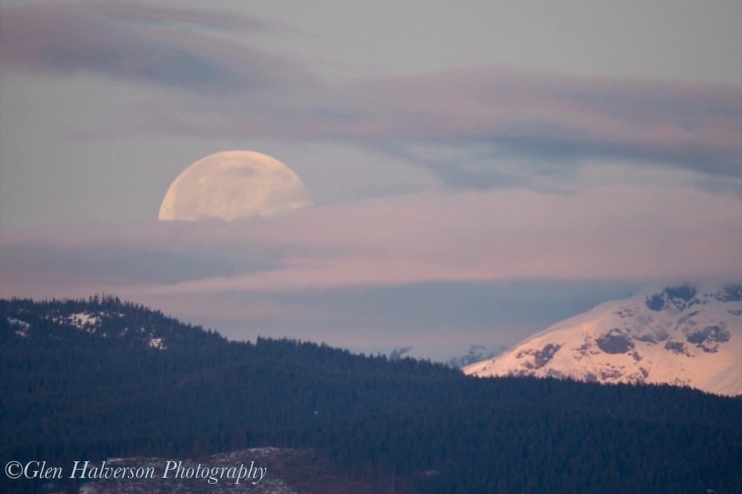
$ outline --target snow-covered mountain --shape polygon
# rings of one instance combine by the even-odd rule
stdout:
[[[604,383],[662,383],[697,388],[710,393],[736,396],[742,394],[742,284],[721,285],[685,283],[666,287],[647,287],[628,299],[606,302],[589,311],[556,324],[522,342],[496,358],[475,363],[463,369],[466,374],[484,377],[509,375],[566,378]]]

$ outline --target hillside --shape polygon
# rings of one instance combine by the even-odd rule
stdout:
[[[0,370],[3,376],[0,412],[0,453],[3,459],[42,459],[65,466],[76,460],[149,457],[192,459],[250,448],[277,447],[316,452],[327,460],[322,471],[378,486],[377,492],[598,492],[693,492],[706,487],[722,492],[738,492],[742,486],[740,460],[742,400],[717,397],[686,389],[663,386],[611,386],[529,378],[477,379],[447,367],[409,359],[358,355],[314,343],[261,339],[253,343],[228,341],[216,333],[173,320],[156,311],[107,297],[73,301],[0,301]],[[1,492],[41,492],[39,481],[2,481]]]

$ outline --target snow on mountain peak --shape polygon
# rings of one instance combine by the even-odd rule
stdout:
[[[664,383],[697,388],[709,392],[728,395],[742,395],[742,284],[706,284],[686,282],[663,287],[649,286],[642,289],[628,299],[606,302],[589,311],[556,324],[516,345],[513,349],[495,358],[467,366],[464,370],[467,374],[482,376],[526,375],[563,378],[606,383]]]

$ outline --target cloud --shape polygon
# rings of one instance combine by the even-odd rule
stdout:
[[[13,260],[12,267],[6,268],[16,274],[43,271],[44,277],[62,283],[73,281],[93,286],[98,283],[104,283],[110,287],[136,284],[173,284],[220,276],[232,276],[254,271],[275,269],[279,255],[270,256],[266,251],[263,256],[235,259],[216,251],[206,251],[190,250],[183,252],[153,248],[139,249],[118,249],[114,245],[106,248],[86,247],[71,249],[26,245],[22,247],[8,247],[3,256]]]
[[[485,282],[519,279],[605,280],[669,279],[728,276],[742,278],[742,228],[739,223],[742,204],[738,198],[694,189],[605,186],[569,196],[513,190],[499,192],[422,195],[380,199],[307,210],[265,221],[214,222],[170,225],[154,224],[97,228],[69,227],[5,233],[0,241],[0,294],[9,295],[20,285],[32,290],[62,290],[71,286],[111,287],[131,293],[157,295],[236,293],[275,293],[338,287],[398,285],[432,282]]]
[[[278,243],[252,238],[247,246],[243,244],[245,237],[232,233],[224,222],[203,222],[194,229],[185,224],[175,222],[170,225],[159,223],[150,223],[126,225],[83,225],[53,226],[8,232],[1,240],[0,264],[3,279],[15,281],[12,286],[41,286],[54,290],[67,286],[79,286],[89,290],[122,290],[136,286],[166,286],[218,277],[232,277],[282,268],[293,247],[288,243]]]
[[[235,42],[219,33],[224,30],[236,30],[248,32],[279,32],[287,28],[237,14],[218,13],[180,8],[149,7],[142,4],[118,3],[105,4],[61,2],[3,9],[0,19],[0,55],[6,70],[27,70],[60,73],[86,72],[103,74],[113,78],[180,89],[200,94],[207,93],[230,94],[236,91],[250,92],[283,88],[290,82],[300,80],[304,85],[311,84],[312,76],[297,64],[275,57],[256,48]],[[179,23],[214,29],[214,33],[178,28]]]
[[[275,21],[269,21],[231,12],[210,11],[187,8],[183,8],[147,5],[143,2],[112,2],[100,3],[86,2],[81,5],[86,11],[93,11],[100,15],[114,20],[148,22],[158,24],[171,24],[183,23],[201,27],[219,30],[277,33],[290,33],[295,31],[289,27]]]
[[[372,94],[368,118],[348,126],[360,137],[367,135],[381,147],[437,174],[447,183],[455,187],[488,187],[519,178],[498,167],[498,162],[515,159],[534,176],[542,171],[546,162],[553,169],[571,170],[598,158],[685,169],[704,175],[742,179],[742,101],[739,95],[742,88],[717,84],[696,84],[665,81],[639,81],[581,77],[490,67],[474,67],[435,74],[381,79],[362,83],[357,93]],[[474,149],[474,155],[489,165],[474,172],[466,169],[467,160],[447,160],[416,153],[410,144],[424,146],[449,147],[455,150]]]
[[[341,84],[320,80],[306,63],[258,49],[253,41],[236,42],[229,33],[286,33],[290,28],[247,16],[182,8],[169,8],[120,3],[56,3],[3,9],[0,54],[6,69],[55,73],[89,72],[131,82],[184,90],[186,94],[142,106],[131,123],[100,127],[99,133],[111,132],[136,134],[163,134],[218,139],[336,142],[392,157],[432,173],[444,186],[454,190],[523,187],[538,190],[563,190],[587,164],[619,161],[633,167],[667,168],[698,175],[700,185],[729,182],[715,190],[742,190],[742,88],[737,85],[589,77],[495,66],[475,66],[430,73],[360,79]]]
[[[628,166],[664,168],[730,180],[738,187],[742,187],[742,87],[720,84],[596,78],[483,66],[436,73],[362,80],[341,86],[321,85],[301,92],[302,96],[263,100],[258,106],[253,99],[230,101],[229,108],[219,105],[208,122],[184,121],[175,108],[153,108],[140,123],[151,131],[215,138],[268,138],[292,141],[327,141],[350,143],[373,152],[381,152],[433,173],[443,184],[454,189],[524,186],[533,188],[547,176],[551,181],[568,180],[588,163],[622,161]]]
[[[216,328],[235,338],[270,335],[327,341],[364,350],[401,342],[418,346],[435,340],[446,346],[455,334],[459,343],[508,343],[606,299],[619,297],[642,282],[716,278],[742,280],[742,246],[742,199],[695,188],[670,188],[646,185],[597,186],[571,195],[538,193],[522,189],[382,198],[308,209],[267,220],[250,219],[228,223],[217,222],[74,225],[3,231],[0,237],[0,297],[82,297],[104,292],[156,307],[183,319]]]

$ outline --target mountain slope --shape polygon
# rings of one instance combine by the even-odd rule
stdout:
[[[23,462],[42,460],[69,473],[74,461],[125,458],[135,463],[149,459],[176,458],[198,462],[224,453],[271,446],[308,452],[307,463],[286,465],[288,474],[311,476],[296,484],[271,465],[265,486],[282,479],[295,490],[326,494],[326,483],[358,481],[380,493],[520,492],[525,493],[601,492],[606,494],[632,492],[742,492],[738,445],[742,443],[742,398],[721,397],[670,386],[611,386],[552,379],[520,378],[476,379],[443,365],[403,358],[356,355],[324,345],[287,340],[229,341],[214,333],[165,317],[163,313],[110,298],[83,301],[0,301],[0,457]],[[0,475],[0,493],[46,492],[43,479],[12,479]],[[65,477],[58,487],[77,489],[76,480]],[[162,492],[160,483],[147,483],[150,492]],[[339,492],[364,492],[350,487]]]
[[[686,283],[660,288],[647,287],[629,299],[604,303],[587,312],[563,321],[529,338],[498,357],[473,364],[463,369],[466,374],[482,377],[499,376],[526,376],[568,378],[583,381],[606,383],[660,383],[697,388],[707,392],[733,396],[742,394],[742,284],[708,285]]]
[[[411,358],[421,360],[427,359],[436,362],[442,363],[452,368],[459,369],[476,362],[493,358],[505,351],[507,347],[500,345],[495,345],[469,344],[468,346],[460,345],[449,345],[445,356],[431,356],[430,353],[423,348],[408,346],[397,348],[388,353],[389,360],[396,360],[402,358]]]

